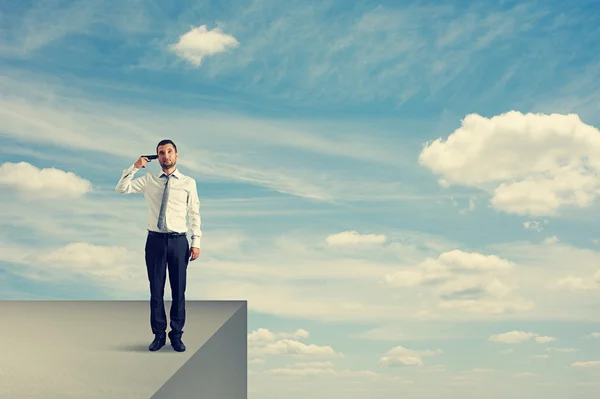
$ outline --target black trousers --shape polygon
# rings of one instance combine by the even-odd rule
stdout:
[[[151,329],[154,334],[165,335],[167,325],[164,302],[164,293],[167,270],[168,270],[172,301],[170,312],[170,322],[171,330],[169,338],[181,338],[186,317],[185,302],[185,296],[187,272],[187,268],[189,261],[189,244],[185,233],[181,234],[169,233],[165,234],[149,232],[145,247],[145,257],[150,288],[150,317]]]

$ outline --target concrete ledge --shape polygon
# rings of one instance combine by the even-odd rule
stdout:
[[[183,337],[187,350],[182,353],[175,352],[168,343],[158,352],[149,352],[148,347],[153,338],[149,324],[149,301],[0,301],[2,324],[0,331],[0,397],[12,398],[101,399],[149,399],[178,398],[247,399],[247,303],[243,301],[187,301],[187,319]],[[167,318],[171,301],[165,301]]]

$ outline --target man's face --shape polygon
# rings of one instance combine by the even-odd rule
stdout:
[[[172,144],[168,144],[158,147],[158,153],[157,151],[158,158],[160,165],[164,168],[169,168],[175,165],[177,160],[178,155],[174,148]]]

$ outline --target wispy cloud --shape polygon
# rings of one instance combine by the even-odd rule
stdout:
[[[401,166],[413,163],[409,160],[396,160],[394,145],[370,144],[365,137],[339,146],[336,140],[324,136],[318,124],[314,124],[305,130],[299,130],[284,121],[269,121],[239,115],[179,110],[163,107],[158,110],[93,101],[73,92],[66,94],[60,85],[46,91],[4,78],[1,83],[7,94],[0,101],[0,129],[14,138],[41,144],[54,145],[77,152],[82,150],[100,156],[104,154],[124,160],[123,169],[143,152],[153,149],[161,139],[168,135],[182,148],[181,165],[210,178],[252,183],[280,192],[328,202],[353,201],[369,198],[381,201],[425,198],[432,194],[418,193],[414,184],[397,182]],[[362,163],[363,167],[350,172],[340,163],[324,157],[331,155]],[[315,155],[315,163],[304,162],[306,154]],[[372,179],[373,171],[382,171],[377,179]],[[375,198],[366,193],[379,192]],[[234,139],[236,146],[228,149]],[[342,137],[339,128],[335,136]]]
[[[297,105],[323,107],[368,104],[397,113],[399,104],[406,105],[407,116],[419,112],[416,101],[427,101],[428,106],[460,117],[478,104],[487,104],[496,109],[506,109],[497,101],[509,88],[517,92],[513,106],[553,112],[583,112],[591,118],[597,85],[592,84],[596,63],[580,55],[593,46],[593,35],[582,37],[577,26],[589,27],[591,23],[583,9],[556,10],[550,5],[533,2],[514,5],[470,4],[464,6],[408,4],[401,7],[364,3],[351,8],[340,7],[336,0],[312,5],[297,1],[283,3],[271,0],[229,3],[227,7],[215,9],[204,3],[178,2],[179,10],[153,2],[96,0],[72,3],[66,8],[54,7],[52,2],[37,2],[30,10],[8,13],[6,35],[0,41],[0,52],[9,57],[45,58],[61,50],[61,58],[50,58],[56,66],[76,60],[79,68],[93,74],[93,62],[132,72],[131,67],[151,68],[160,74],[153,75],[154,82],[166,74],[183,73],[170,48],[192,27],[207,26],[203,37],[231,37],[227,43],[244,43],[225,55],[207,58],[200,69],[185,73],[187,83],[180,88],[187,92],[206,92],[208,80],[232,92],[261,99],[265,106],[286,99]],[[115,42],[110,53],[101,54],[91,40],[83,47],[59,47],[71,38],[83,38]],[[574,59],[588,65],[584,73],[573,63]],[[559,90],[562,103],[558,105],[551,100]],[[571,51],[572,57],[556,57],[562,50]],[[476,104],[468,90],[475,90],[478,94]],[[537,32],[541,32],[549,40],[539,41]],[[553,73],[561,73],[562,80],[551,79]],[[111,26],[110,35],[98,27]],[[50,21],[69,21],[61,25]]]
[[[142,35],[151,33],[160,13],[153,5],[137,0],[120,1],[104,0],[78,0],[66,3],[49,0],[33,2],[28,7],[24,4],[7,5],[4,9],[7,13],[3,18],[4,25],[3,34],[0,38],[0,53],[4,56],[24,58],[35,58],[48,47],[59,45],[65,40],[74,36],[111,38],[111,33],[119,32],[121,40],[127,40],[127,35]],[[108,32],[100,26],[110,26],[112,30]]]
[[[474,56],[485,50],[516,39],[542,21],[545,12],[527,5],[501,10],[472,6],[465,9],[446,5],[436,6],[409,4],[402,7],[362,4],[354,8],[352,13],[340,9],[334,1],[308,5],[302,2],[282,3],[255,1],[250,6],[240,9],[236,17],[222,21],[223,26],[237,37],[243,38],[244,46],[234,57],[210,65],[208,74],[212,77],[238,76],[241,71],[252,71],[254,78],[237,87],[245,90],[279,92],[275,95],[300,100],[320,100],[370,101],[383,99],[402,104],[417,95],[426,96],[430,93],[442,90],[454,80],[464,81],[475,63],[482,66],[482,60]],[[255,16],[262,11],[265,23],[257,25]]]

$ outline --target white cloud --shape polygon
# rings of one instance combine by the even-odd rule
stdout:
[[[518,298],[510,299],[476,299],[445,301],[439,304],[442,309],[453,309],[465,311],[481,315],[513,314],[516,312],[521,312],[528,311],[534,308],[535,305],[533,301]]]
[[[594,127],[583,123],[577,115],[541,114],[528,114],[512,111],[489,119],[476,114],[466,115],[461,127],[451,134],[446,141],[438,139],[426,145],[420,155],[419,162],[433,173],[442,175],[445,180],[452,184],[481,188],[492,194],[491,205],[498,210],[514,214],[535,216],[554,215],[561,206],[588,207],[600,192],[600,179],[596,176],[600,168],[600,131]]]
[[[598,281],[593,278],[584,278],[572,276],[568,276],[558,280],[552,287],[556,289],[567,290],[575,292],[583,292],[592,291],[600,289],[600,285]]]
[[[370,391],[374,390],[366,384],[380,383],[379,384],[386,382],[397,384],[411,384],[413,381],[402,379],[396,376],[383,373],[379,373],[369,370],[353,369],[337,367],[332,361],[304,361],[288,364],[283,366],[265,369],[261,371],[255,371],[251,370],[252,377],[248,383],[252,386],[264,377],[277,377],[276,380],[270,378],[263,381],[271,386],[278,381],[282,380],[288,383],[300,380],[304,383],[300,389],[305,392],[308,387],[313,384],[332,383],[337,383],[341,384],[339,388],[330,387],[337,392],[342,392],[346,389],[356,392],[360,390]],[[291,386],[286,384],[285,388],[291,388]],[[377,387],[381,390],[381,384]],[[281,388],[278,393],[282,392]]]
[[[446,266],[449,270],[461,272],[474,272],[497,271],[503,271],[512,269],[514,267],[514,263],[504,259],[502,259],[495,255],[487,255],[471,252],[466,252],[459,250],[453,250],[440,255],[437,262]]]
[[[434,319],[424,320],[413,316],[412,321],[407,317],[403,317],[399,320],[392,320],[386,323],[381,323],[378,327],[365,329],[351,334],[350,338],[354,340],[407,342],[407,341],[420,342],[447,341],[452,340],[480,340],[480,335],[465,324],[457,323],[455,319]]]
[[[512,343],[518,343],[526,341],[536,336],[536,334],[528,332],[518,331],[511,331],[513,332],[502,333],[504,334],[493,335],[488,339],[493,342]]]
[[[532,220],[533,221],[525,221],[524,224],[524,229],[535,230],[539,232],[540,232],[544,229],[543,228],[540,222]]]
[[[439,349],[434,351],[428,350],[413,350],[400,346],[396,346],[388,351],[379,361],[379,365],[391,367],[402,365],[407,366],[424,366],[423,357],[428,357],[437,355],[443,352]]]
[[[356,370],[348,369],[338,370],[328,367],[284,367],[280,368],[265,369],[264,374],[269,376],[298,378],[305,377],[311,377],[310,381],[314,383],[314,377],[339,377],[344,378],[343,382],[347,388],[348,380],[359,386],[350,389],[356,392],[358,387],[368,381],[391,381],[403,384],[411,384],[413,381],[401,380],[397,377],[385,375],[368,370]],[[306,382],[303,388],[306,388],[307,384]]]
[[[567,353],[572,353],[577,351],[577,349],[573,348],[552,348],[548,347],[550,348],[546,348],[547,353],[548,352]]]
[[[406,245],[406,237],[395,237],[393,243],[368,256],[376,256],[378,261],[342,257],[320,246],[318,234],[301,234],[276,238],[280,245],[274,246],[270,240],[263,243],[270,248],[243,253],[245,259],[252,258],[252,262],[211,261],[202,267],[213,276],[210,284],[206,283],[206,277],[192,278],[190,284],[213,299],[242,296],[251,302],[254,310],[271,314],[328,320],[388,321],[397,317],[417,319],[468,317],[470,313],[480,317],[489,314],[506,314],[510,311],[529,309],[533,306],[529,301],[520,298],[519,285],[510,274],[514,266],[510,261],[498,257],[452,252],[436,258],[425,258],[423,254],[434,250],[428,248],[425,252]],[[417,278],[413,285],[405,288],[406,281],[397,282],[398,274],[395,265],[425,259],[416,270],[404,268]],[[328,279],[328,290],[324,291],[320,288],[322,279]],[[266,283],[271,287],[267,292],[263,289]],[[424,247],[422,243],[415,243],[415,247]],[[362,250],[358,257],[367,257]],[[258,239],[253,241],[263,249]],[[381,276],[387,276],[388,281],[381,280]],[[455,309],[460,312],[449,312],[448,309]],[[301,278],[302,284],[294,283]],[[274,266],[284,264],[285,268]]]
[[[578,362],[575,362],[570,365],[574,368],[600,368],[600,361],[582,361]]]
[[[474,211],[476,207],[476,205],[479,200],[477,197],[473,197],[469,199],[468,203],[468,207],[460,210],[459,213],[462,214],[466,214],[467,212]]]
[[[437,291],[438,295],[445,298],[449,298],[453,299],[457,296],[464,296],[468,297],[484,295],[486,294],[495,297],[503,297],[512,291],[512,289],[495,278],[489,283],[482,283],[480,278],[459,277],[441,285]]]
[[[268,356],[285,355],[315,357],[338,357],[343,355],[338,353],[330,346],[323,346],[312,344],[306,344],[297,340],[310,337],[307,330],[299,329],[292,333],[276,333],[264,328],[260,328],[248,334],[248,340],[249,346],[248,353],[252,356]]]
[[[558,237],[555,234],[554,236],[548,237],[543,240],[543,244],[550,245],[558,243],[559,241]]]
[[[348,370],[340,372],[334,369],[334,364],[330,361],[323,361],[319,362],[296,362],[284,368],[276,368],[264,370],[267,374],[279,376],[303,376],[326,375],[331,375],[348,374]],[[369,372],[362,372],[363,374],[373,376],[377,373]]]
[[[277,335],[267,329],[263,328],[260,328],[248,334],[248,345],[258,345],[273,342],[276,340]]]
[[[330,361],[323,361],[321,362],[297,362],[291,365],[290,366],[290,367],[301,368],[331,368],[335,365]]]
[[[334,369],[330,368],[322,368],[308,367],[306,368],[282,368],[270,369],[265,372],[269,374],[277,376],[303,376],[326,375],[336,375],[337,373]]]
[[[492,335],[489,339],[489,341],[494,342],[511,344],[514,343],[520,343],[534,339],[537,343],[541,344],[551,342],[556,340],[556,338],[547,336],[541,336],[538,334],[530,332],[519,331],[515,330],[516,331],[512,331],[500,334]]]
[[[205,24],[197,27],[191,27],[190,31],[180,36],[178,42],[169,46],[169,49],[183,59],[187,61],[196,67],[198,67],[202,64],[203,58],[216,55],[238,47],[239,43],[236,38],[231,35],[223,33],[221,29],[217,27],[212,30],[208,30]]]
[[[77,270],[81,270],[94,275],[109,276],[113,277],[118,276],[124,276],[125,269],[125,265],[136,259],[136,254],[120,247],[107,247],[94,245],[87,243],[72,243],[48,253],[41,255],[36,254],[36,261],[58,268],[65,269],[72,271]]]
[[[265,328],[260,328],[248,334],[248,343],[251,345],[266,345],[264,344],[275,342],[278,338],[293,339],[309,338],[309,332],[303,329],[299,329],[292,333],[284,333],[286,332],[275,333]]]
[[[128,281],[141,274],[145,274],[145,270],[133,265],[142,264],[143,259],[139,254],[122,247],[96,245],[84,242],[74,242],[48,252],[44,250],[23,253],[19,254],[22,250],[12,252],[8,257],[2,257],[9,262],[34,266],[24,270],[14,270],[14,274],[27,273],[30,277],[37,276],[41,278],[50,277],[54,279],[68,278],[74,273],[83,276],[110,281]]]
[[[69,199],[81,197],[92,190],[92,186],[89,180],[80,177],[71,172],[67,172],[54,168],[50,168],[40,169],[26,162],[15,163],[7,162],[0,166],[0,185],[15,190],[23,198],[29,200],[62,199]]]
[[[213,230],[203,234],[202,241],[204,249],[203,250],[204,254],[221,253],[228,253],[239,252],[241,248],[240,246],[246,242],[248,238],[243,232],[235,231],[223,231]],[[204,208],[207,202],[201,199],[201,206]],[[215,216],[216,212],[211,212],[211,215]]]
[[[353,335],[352,337],[358,339],[370,340],[393,341],[402,340],[407,338],[404,333],[400,333],[397,329],[389,328],[375,328],[364,332]]]
[[[510,256],[519,267],[515,272],[513,284],[520,286],[528,298],[536,298],[535,309],[529,312],[532,317],[556,318],[558,314],[562,314],[561,318],[572,320],[589,320],[592,316],[591,310],[586,309],[589,303],[600,298],[600,290],[590,290],[578,291],[571,288],[578,288],[577,284],[583,281],[593,281],[600,262],[600,252],[589,248],[580,248],[567,244],[559,243],[548,245],[540,243],[536,244],[520,242],[502,244],[494,244],[487,248],[502,256]],[[561,293],[555,290],[569,288]],[[574,278],[564,279],[566,275]]]
[[[315,357],[336,357],[340,355],[330,346],[323,346],[312,344],[306,344],[296,340],[284,339],[264,345],[260,347],[250,347],[248,353],[251,355],[258,356],[273,355],[289,355]]]
[[[487,285],[485,288],[487,292],[491,295],[495,297],[504,297],[508,295],[514,289],[509,286],[508,286],[497,279],[494,279],[491,284]]]
[[[389,286],[395,289],[412,288],[416,287],[425,288],[434,293],[439,300],[438,306],[443,309],[454,309],[477,313],[486,313],[497,314],[512,311],[529,310],[534,306],[532,302],[521,298],[516,294],[508,295],[515,292],[518,287],[505,284],[498,275],[506,275],[514,269],[515,263],[494,255],[486,255],[458,250],[452,250],[441,254],[437,259],[428,258],[415,268],[405,269],[386,274],[383,279]]]
[[[591,339],[600,338],[600,332],[593,332],[595,333],[591,333],[585,336],[585,338]]]
[[[536,342],[541,344],[546,343],[553,342],[557,340],[556,338],[547,336],[539,336],[535,337],[535,339]]]
[[[428,281],[429,278],[433,279],[433,275],[429,274],[426,275],[424,271],[416,270],[401,270],[385,275],[384,277],[386,282],[392,286],[397,287],[412,287],[417,286]]]
[[[416,269],[400,270],[386,275],[384,280],[392,286],[403,287],[410,287],[422,284],[429,284],[437,282],[448,281],[456,277],[457,273],[473,273],[502,272],[510,270],[514,267],[514,263],[494,255],[485,255],[477,253],[466,252],[459,250],[453,250],[442,253],[437,259],[428,258],[421,263]]]
[[[355,231],[346,231],[340,233],[329,235],[326,240],[329,245],[336,246],[356,245],[365,244],[380,244],[386,242],[386,236],[381,234],[361,234]]]

